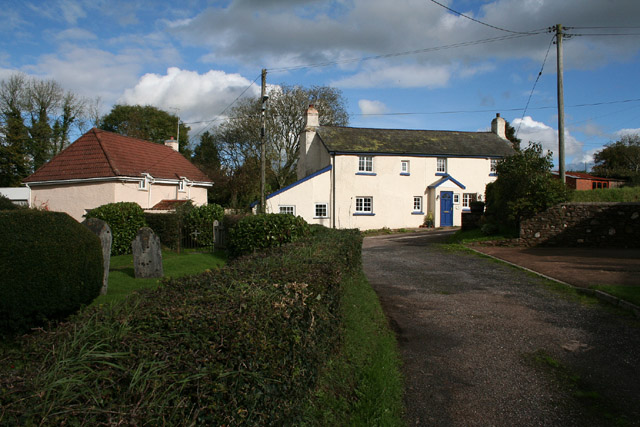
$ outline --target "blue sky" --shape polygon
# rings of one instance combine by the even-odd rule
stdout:
[[[103,112],[108,112],[114,103],[149,104],[179,114],[183,121],[191,124],[193,137],[214,120],[240,95],[258,96],[260,70],[266,67],[268,84],[328,85],[340,88],[347,101],[351,126],[474,131],[488,129],[491,120],[498,112],[516,127],[523,142],[536,141],[557,153],[556,49],[547,28],[561,23],[573,37],[564,40],[564,75],[567,169],[582,169],[596,151],[625,133],[640,133],[640,22],[640,1],[629,0],[438,0],[441,4],[476,20],[467,19],[429,0],[186,0],[182,2],[134,0],[0,0],[0,80],[16,72],[57,80],[63,87],[88,98],[100,97]],[[544,67],[526,111],[526,105],[544,61]]]

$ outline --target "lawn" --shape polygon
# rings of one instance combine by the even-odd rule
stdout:
[[[640,306],[640,287],[628,286],[604,285],[597,285],[590,288],[596,289],[617,297],[621,299],[629,302],[638,306]]]
[[[99,305],[121,300],[134,291],[139,289],[154,288],[159,286],[161,279],[135,279],[134,274],[133,255],[111,256],[108,288],[107,295],[102,295],[95,299],[92,305]],[[180,254],[167,250],[162,250],[164,278],[175,278],[187,275],[200,273],[207,270],[223,266],[226,261],[226,255],[219,250],[214,253],[184,252]]]

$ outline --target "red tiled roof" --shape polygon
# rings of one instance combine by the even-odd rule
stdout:
[[[565,175],[574,178],[581,179],[596,180],[611,181],[615,181],[615,179],[599,177],[594,176],[587,173],[581,172],[574,172],[570,171],[572,172],[565,172]],[[552,174],[557,175],[559,175],[559,171],[552,171]]]
[[[150,209],[153,210],[172,210],[183,204],[190,202],[190,200],[178,200],[164,199],[159,202]]]
[[[118,177],[141,177],[141,173],[149,173],[153,178],[168,179],[178,179],[183,176],[192,181],[212,183],[208,177],[178,152],[169,147],[155,143],[93,128],[82,136],[27,178],[22,181],[26,183],[48,181]]]

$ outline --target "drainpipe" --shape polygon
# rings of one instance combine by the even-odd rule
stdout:
[[[336,229],[336,188],[335,184],[336,178],[336,169],[335,154],[336,153],[332,154],[332,182],[331,186],[332,194],[332,218],[333,226],[332,228]]]

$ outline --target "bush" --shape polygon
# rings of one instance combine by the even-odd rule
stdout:
[[[289,214],[261,214],[243,217],[229,232],[229,238],[228,249],[230,257],[235,257],[251,253],[255,251],[269,248],[281,245],[285,243],[293,242],[309,234],[309,226],[303,218]]]
[[[185,235],[190,235],[198,245],[209,246],[214,243],[214,237],[212,225],[215,220],[222,222],[224,215],[224,210],[220,205],[214,204],[209,204],[205,205],[197,206],[185,210],[183,222]]]
[[[103,260],[100,239],[85,227],[64,213],[20,209],[22,210],[0,212],[0,306],[0,331],[12,333],[22,331],[34,326],[42,325],[47,319],[60,319],[78,310],[82,305],[89,304],[100,292],[103,276]]]
[[[514,229],[518,229],[520,221],[530,217],[558,203],[566,201],[568,197],[567,189],[561,181],[553,177],[550,171],[552,164],[550,152],[544,155],[541,145],[536,143],[530,143],[526,149],[519,151],[515,154],[500,161],[496,168],[498,179],[486,186],[486,213],[492,222],[501,225],[506,225]]]
[[[98,218],[108,223],[111,229],[113,237],[111,255],[117,255],[128,254],[132,252],[131,244],[140,228],[146,226],[144,212],[140,206],[134,202],[117,202],[103,205],[90,211],[86,214],[86,218]]]
[[[227,267],[200,275],[165,281],[163,287],[134,295],[119,304],[85,311],[73,321],[47,334],[33,334],[17,353],[35,358],[12,370],[12,361],[6,358],[0,366],[0,375],[10,393],[0,394],[1,424],[34,425],[38,424],[101,425],[300,425],[304,406],[316,389],[318,375],[329,355],[334,354],[340,341],[340,305],[343,277],[360,263],[361,238],[358,232],[314,229],[313,237],[242,258]]]
[[[181,245],[181,224],[180,217],[175,212],[169,213],[147,213],[145,215],[145,222],[154,232],[160,238],[161,244],[174,250],[178,250]]]
[[[0,211],[3,210],[15,210],[22,209],[22,207],[15,204],[7,197],[3,195],[0,195]]]

